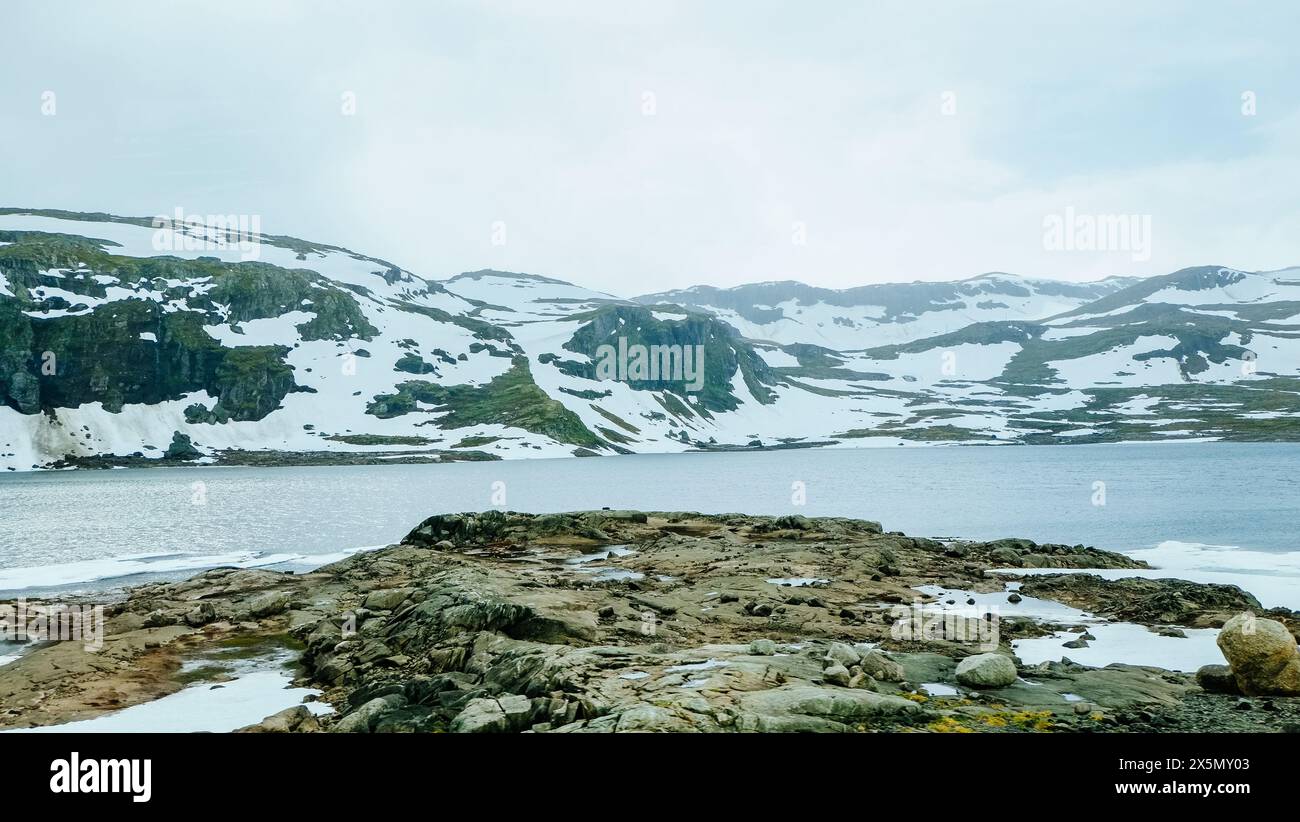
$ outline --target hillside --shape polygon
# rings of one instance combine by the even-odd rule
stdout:
[[[876,284],[841,290],[824,289],[790,281],[742,285],[728,290],[704,286],[637,297],[643,303],[674,303],[699,309],[727,321],[747,337],[783,344],[804,343],[842,350],[897,344],[958,330],[978,322],[1009,320],[1035,320],[1085,306],[1136,281],[1126,277],[1081,284],[1023,278],[1004,273],[989,273],[961,281]]]
[[[260,234],[253,254],[221,232],[174,225],[161,242],[149,219],[3,208],[0,212],[0,465],[9,470],[202,459],[237,463],[450,460],[819,445],[845,447],[916,442],[1029,443],[1191,438],[1295,440],[1300,425],[1300,269],[1251,273],[1210,265],[1143,280],[1115,278],[1079,285],[991,274],[957,282],[872,285],[838,292],[789,282],[685,290],[625,299],[547,277],[485,270],[434,281],[376,257],[286,237]],[[699,382],[637,368],[636,351],[683,352],[687,373],[699,354]],[[602,379],[614,350],[622,360],[619,379]]]

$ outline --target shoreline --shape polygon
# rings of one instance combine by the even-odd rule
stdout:
[[[1126,447],[1159,444],[1211,444],[1300,445],[1300,439],[1240,439],[1209,436],[1106,441],[1081,441],[1077,438],[1054,442],[997,441],[972,440],[960,441],[930,441],[883,437],[858,437],[849,439],[753,446],[740,444],[698,447],[675,451],[653,451],[603,454],[593,452],[560,456],[552,454],[536,456],[523,452],[503,456],[476,450],[450,451],[443,450],[353,451],[324,450],[311,452],[262,450],[222,451],[219,456],[188,460],[159,457],[104,455],[66,457],[49,465],[27,468],[5,467],[0,476],[163,468],[257,468],[451,464],[465,462],[494,462],[560,460],[594,457],[605,458],[725,453],[729,454],[816,450],[830,451],[955,448],[1024,447],[1036,448],[1105,446]],[[889,441],[865,443],[876,439]]]
[[[1107,580],[1088,570],[1143,571],[1141,562],[1108,551],[1011,539],[988,542],[912,538],[860,519],[590,511],[543,515],[493,513],[431,516],[398,544],[357,554],[303,575],[250,569],[213,569],[181,581],[137,586],[111,610],[104,652],[123,663],[108,672],[87,664],[87,654],[60,642],[37,648],[0,669],[0,694],[9,708],[0,726],[46,725],[101,715],[178,691],[181,658],[221,644],[289,633],[304,644],[298,687],[317,688],[336,714],[307,719],[289,708],[301,730],[821,730],[1118,731],[1142,729],[1145,714],[1165,716],[1175,730],[1229,730],[1282,728],[1300,702],[1292,699],[1272,718],[1235,709],[1242,697],[1206,692],[1194,674],[1127,664],[1088,668],[1046,645],[1055,635],[1104,655],[1165,642],[1184,649],[1246,608],[1300,625],[1296,612],[1266,609],[1240,589],[1169,579]],[[968,627],[986,618],[963,607],[977,598],[1000,603],[993,650],[951,637],[900,639],[901,614],[915,604]],[[968,686],[955,676],[959,660],[989,652],[1010,659],[1029,646],[1040,660],[1015,666],[1016,680],[991,690]],[[1034,618],[1027,606],[1067,600],[1088,618]],[[988,574],[1011,558],[1020,566],[1022,595]],[[52,666],[61,673],[56,693],[33,699],[33,685]],[[1028,591],[1052,583],[1066,586],[1044,600]],[[1097,615],[1118,601],[1128,609],[1115,620]]]

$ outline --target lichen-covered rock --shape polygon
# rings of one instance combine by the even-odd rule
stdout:
[[[287,610],[293,597],[288,592],[280,591],[268,591],[252,597],[246,604],[247,614],[254,618],[261,618],[278,615]]]
[[[404,542],[410,544],[432,546],[444,541],[459,544],[465,542],[479,542],[490,541],[503,537],[509,524],[507,515],[501,511],[490,510],[476,514],[459,514],[435,515],[423,521],[405,537]]]
[[[752,715],[769,718],[792,717],[809,717],[846,725],[887,717],[898,718],[921,712],[920,705],[898,696],[887,695],[865,690],[815,687],[811,686],[786,686],[742,695],[740,702],[742,710]]]
[[[383,589],[370,592],[364,600],[364,607],[369,609],[382,610],[390,610],[397,607],[411,595],[413,589],[407,588],[398,588],[394,589]]]
[[[904,681],[906,677],[903,666],[878,650],[872,650],[862,656],[858,664],[864,673],[876,680],[896,683]]]
[[[759,639],[751,642],[749,646],[749,653],[756,655],[767,656],[774,655],[777,651],[777,645],[773,640],[767,639]]]
[[[187,624],[195,627],[199,627],[207,624],[213,621],[218,617],[214,606],[210,603],[204,602],[195,606],[186,613],[184,620]]]
[[[342,733],[368,733],[372,731],[382,718],[386,714],[401,708],[407,704],[406,698],[401,694],[390,694],[370,700],[342,718],[331,728],[331,732]]]
[[[833,664],[823,670],[823,678],[826,683],[842,687],[849,687],[851,676],[847,668],[839,664]]]
[[[1015,664],[1009,657],[995,653],[985,653],[970,656],[962,660],[956,668],[956,678],[961,684],[975,688],[996,688],[1008,686],[1015,682],[1018,676]]]
[[[776,518],[738,514],[650,513],[642,517],[594,511],[536,516],[509,512],[445,515],[426,520],[408,542],[354,555],[306,574],[222,567],[173,583],[150,583],[132,589],[112,614],[103,655],[88,655],[73,643],[52,643],[0,668],[1,726],[66,721],[66,699],[45,687],[52,675],[86,691],[130,693],[136,702],[176,690],[173,665],[135,662],[144,654],[198,653],[288,634],[302,653],[299,686],[320,688],[322,700],[338,711],[312,720],[324,729],[369,733],[412,732],[887,731],[956,719],[979,731],[996,727],[968,720],[982,705],[918,693],[917,684],[961,681],[973,661],[953,680],[961,648],[950,642],[900,639],[897,623],[871,603],[907,602],[915,588],[941,577],[950,590],[986,590],[987,550],[975,546],[965,556],[951,557],[940,543],[883,533],[849,519],[808,517],[804,528],[770,528]],[[1153,677],[1151,670],[1050,663],[1025,672],[1037,685],[997,692],[1009,711],[1052,710],[1051,726],[1110,731],[1113,712],[1157,707],[1169,715],[1189,691],[1199,700],[1195,716],[1221,717],[1231,701],[1189,686],[1188,676]],[[311,729],[300,710],[264,721],[256,732]],[[774,588],[766,579],[807,576],[830,580],[814,592]],[[994,657],[1002,676],[980,679],[980,687],[1016,682],[1016,667],[1008,657]],[[1287,720],[1283,711],[1230,712],[1262,724]],[[1097,712],[1076,713],[1073,702],[1052,694],[1080,694]],[[895,566],[896,578],[881,575],[882,562]]]
[[[860,658],[860,654],[850,646],[844,643],[838,642],[832,642],[828,648],[825,655],[825,661],[829,664],[839,664],[846,668],[858,664]]]
[[[501,733],[523,730],[527,725],[532,713],[532,705],[527,697],[519,695],[504,695],[498,698],[481,698],[470,701],[451,723],[450,730],[457,733]]]

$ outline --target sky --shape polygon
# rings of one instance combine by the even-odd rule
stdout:
[[[1114,275],[1154,275],[1206,263],[1260,271],[1300,264],[1300,8],[1291,0],[1225,3],[1127,2],[652,2],[566,0],[320,3],[268,0],[195,3],[10,0],[5,5],[6,48],[0,51],[0,205],[99,211],[135,216],[186,214],[256,215],[265,231],[337,245],[386,259],[431,279],[486,267],[543,274],[623,296],[683,287],[792,279],[827,287],[967,277],[990,271],[1079,281]],[[1088,236],[1096,223],[1130,229]]]

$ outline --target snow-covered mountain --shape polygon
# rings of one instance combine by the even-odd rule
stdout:
[[[1300,269],[1253,273],[1214,266],[1157,277],[1074,284],[990,274],[958,282],[875,285],[835,292],[784,281],[721,290],[706,287],[626,299],[545,277],[494,271],[469,272],[441,282],[346,249],[261,233],[251,247],[221,228],[94,214],[0,209],[0,466],[8,469],[193,460],[254,463],[457,460],[767,447],[844,447],[921,442],[1024,443],[1183,438],[1300,439]],[[700,363],[699,377],[637,371],[638,350],[656,362]]]
[[[956,331],[975,323],[1008,320],[1035,320],[1076,309],[1134,283],[1135,279],[1115,277],[1096,282],[1077,284],[1051,280],[1025,278],[1003,273],[988,273],[961,281],[876,284],[841,290],[818,288],[792,281],[749,284],[723,290],[705,286],[638,297],[642,303],[675,303],[703,310],[732,325],[748,338],[785,344],[806,343],[841,350],[861,349],[906,342]]]

